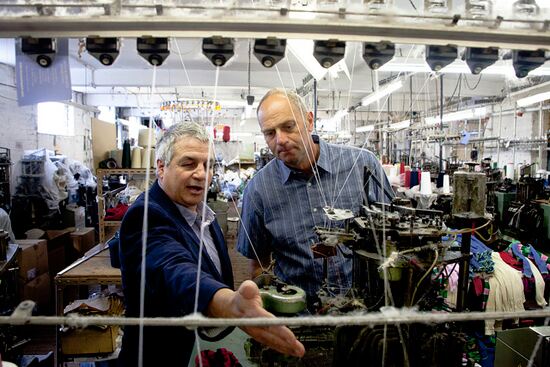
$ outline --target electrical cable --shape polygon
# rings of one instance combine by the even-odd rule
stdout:
[[[472,87],[470,86],[466,77],[467,76],[464,76],[464,80],[467,87],[469,89],[473,91],[474,90],[478,87],[482,79],[483,75],[481,74],[479,74],[479,78],[474,87]]]
[[[435,255],[435,257],[433,262],[430,267],[418,282],[415,288],[411,298],[411,304],[415,304],[414,301],[417,292],[420,285],[423,281],[431,272],[439,258],[439,253],[437,248],[434,249]]]

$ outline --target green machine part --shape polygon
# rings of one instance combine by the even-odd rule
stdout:
[[[508,207],[511,202],[515,200],[516,196],[515,192],[511,193],[505,192],[495,192],[496,200],[496,207],[500,221],[503,221],[504,217],[503,219],[504,212]]]
[[[302,311],[306,308],[306,294],[301,288],[283,283],[273,275],[269,274],[263,274],[254,279],[254,280],[258,286],[263,303],[263,307],[272,313],[289,315],[298,313]]]

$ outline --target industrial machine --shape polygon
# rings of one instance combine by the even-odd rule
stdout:
[[[535,176],[533,163],[520,167],[520,177],[516,184],[517,191],[515,200],[511,201],[503,213],[503,225],[505,233],[521,241],[525,241],[537,245],[543,245],[546,239],[542,232],[544,217],[544,211],[535,200],[546,198],[544,180]]]

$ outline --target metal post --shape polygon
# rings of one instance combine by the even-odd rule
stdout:
[[[515,142],[517,135],[517,104],[518,103],[514,104],[514,132],[513,137]],[[516,162],[516,146],[514,143],[513,150],[513,160],[514,170],[514,174],[515,176]]]
[[[440,130],[443,131],[443,105],[444,101],[443,92],[443,74],[439,75],[440,81]],[[443,171],[443,148],[442,141],[443,140],[439,139],[439,172]]]
[[[543,104],[544,103],[540,102],[539,107],[539,134],[540,138],[544,138],[543,127]],[[538,159],[539,161],[539,165],[538,169],[543,169],[547,168],[543,164],[543,155],[545,147],[542,143],[540,146],[539,144],[539,155]]]
[[[456,311],[459,312],[463,311],[465,308],[465,304],[468,287],[469,279],[469,271],[471,243],[471,232],[467,232],[462,234],[461,247],[461,252],[463,259],[459,270],[458,285],[457,299],[456,306]]]
[[[484,145],[483,141],[480,140],[479,146],[478,149],[478,159],[481,160],[484,158],[482,156],[483,152],[482,146],[484,146]],[[482,127],[481,129],[482,123],[482,119],[480,116],[478,123],[478,138],[480,139],[482,138],[481,133]]]
[[[317,116],[317,81],[315,78],[313,81],[313,115],[314,129],[316,132]]]
[[[501,135],[502,119],[503,114],[502,113],[502,103],[500,105],[499,122],[498,139],[499,139],[497,142],[497,165],[500,164],[500,139]],[[490,117],[493,118],[493,116]],[[505,166],[504,164],[503,167]]]

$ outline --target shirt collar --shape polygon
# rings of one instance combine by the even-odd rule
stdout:
[[[197,206],[197,210],[196,212],[180,204],[175,203],[178,209],[188,224],[192,227],[197,221],[200,226],[203,207],[205,207],[205,220],[201,222],[207,225],[209,225],[213,222],[215,218],[215,214],[212,210],[208,205],[204,205],[204,202],[200,202]]]
[[[321,139],[316,135],[312,135],[314,143],[319,144],[320,150],[319,158],[316,163],[317,167],[329,173],[331,173],[330,159],[329,154],[329,148],[326,142]],[[285,165],[283,161],[277,158],[276,157],[276,161],[280,170],[280,175],[281,181],[284,185],[290,178],[291,174],[299,175],[302,173],[299,171],[291,168]]]

